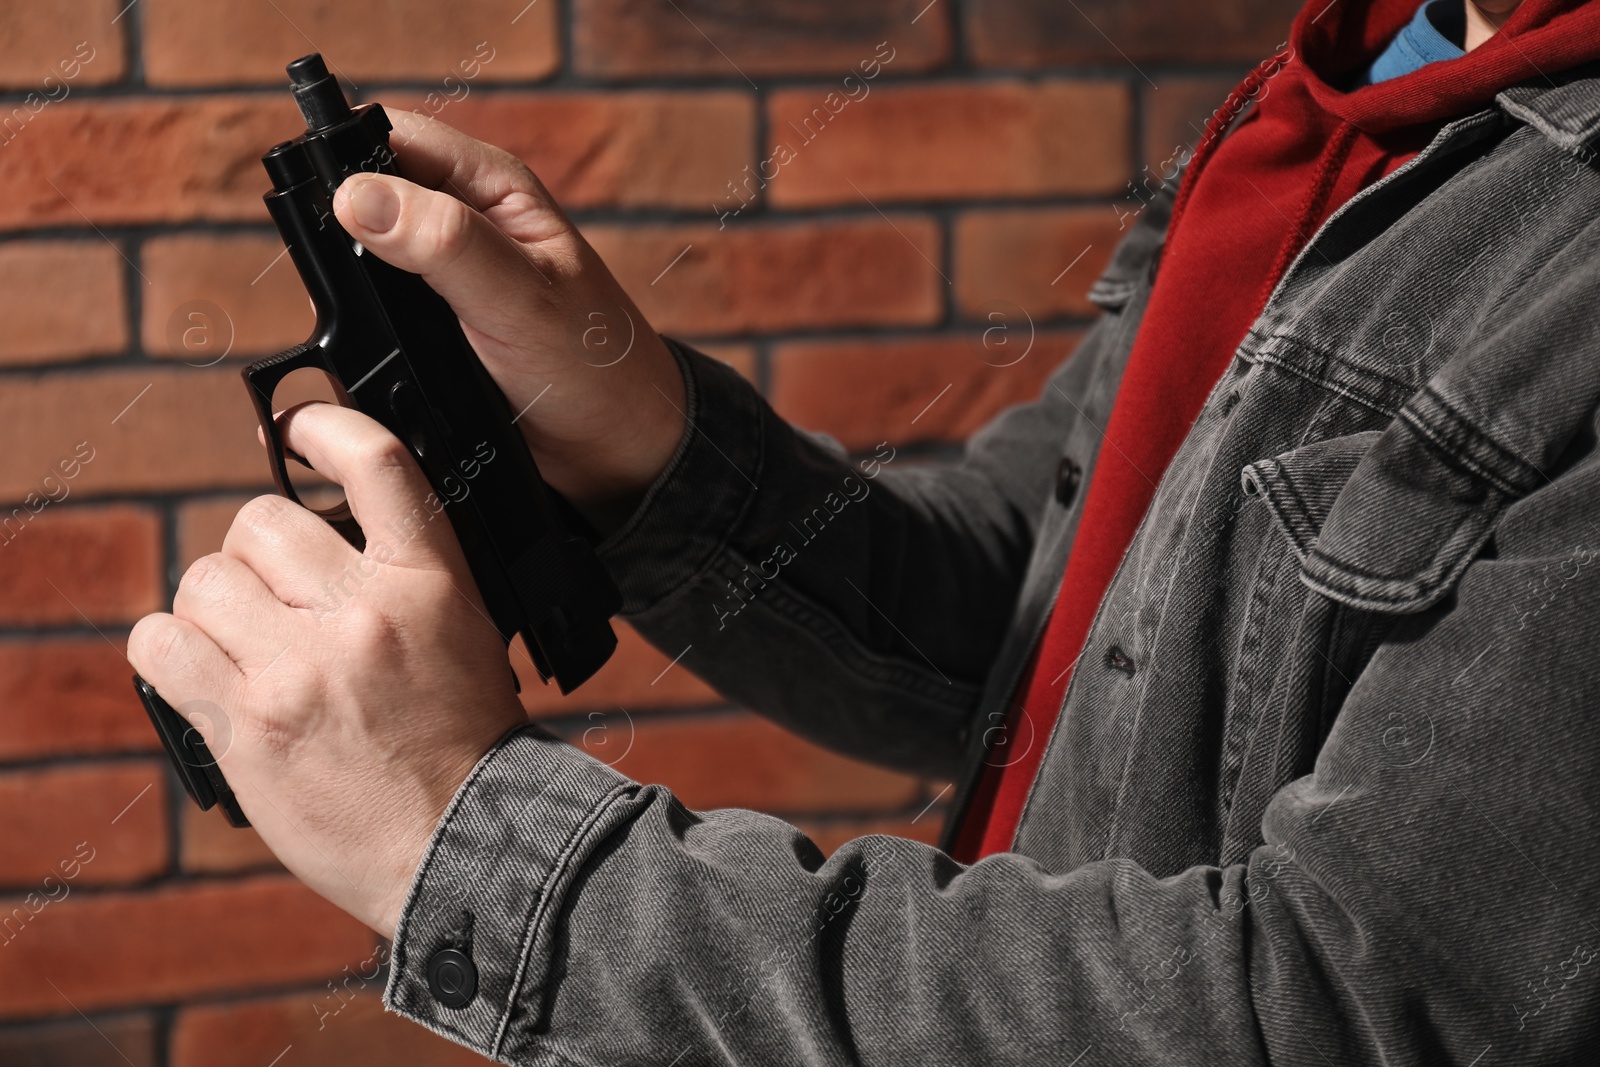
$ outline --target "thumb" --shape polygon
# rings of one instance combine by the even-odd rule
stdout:
[[[469,205],[444,192],[427,189],[397,176],[362,174],[348,178],[333,197],[336,217],[349,234],[385,262],[420,276],[447,301],[465,324],[494,337],[516,337],[529,329],[527,295],[553,290],[553,274],[564,273],[562,263],[576,261],[576,234],[556,235],[539,246],[536,265],[529,250],[500,229],[514,230],[515,219],[501,218],[498,225]],[[530,195],[517,194],[504,200],[496,210],[505,215],[523,209],[530,215],[545,214]]]

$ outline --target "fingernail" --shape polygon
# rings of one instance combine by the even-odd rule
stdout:
[[[400,202],[396,194],[383,182],[373,179],[365,179],[357,183],[349,194],[349,200],[355,220],[359,226],[372,233],[383,233],[389,231],[395,224],[400,213]]]

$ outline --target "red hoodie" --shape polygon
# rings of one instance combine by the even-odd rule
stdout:
[[[1108,425],[1055,608],[1018,690],[1018,706],[1005,736],[1034,739],[1024,753],[986,767],[952,853],[965,862],[1008,850],[1093,617],[1173,455],[1280,277],[1320,225],[1353,195],[1415,155],[1446,121],[1485,106],[1500,89],[1600,57],[1600,6],[1577,0],[1527,0],[1494,38],[1461,58],[1437,62],[1401,77],[1347,93],[1332,86],[1349,84],[1415,14],[1420,0],[1310,0],[1294,22],[1288,47],[1252,72],[1214,117],[1193,156],[1175,204],[1161,266]],[[1224,138],[1225,127],[1252,95],[1258,105]]]

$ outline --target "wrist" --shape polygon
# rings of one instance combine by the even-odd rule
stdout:
[[[615,402],[606,406],[606,417],[586,440],[555,442],[537,439],[537,427],[523,428],[546,482],[569,501],[602,537],[611,534],[628,520],[679,449],[686,430],[687,390],[678,361],[659,336],[653,335],[648,358],[639,361],[627,389],[615,392]]]
[[[355,916],[380,935],[391,940],[428,847],[455,798],[480,763],[506,737],[527,724],[519,703],[514,711],[507,712],[500,732],[485,730],[458,745],[447,745],[432,754],[425,768],[420,768],[405,797],[392,801],[394,834],[383,851],[381,889],[369,903],[365,913]]]

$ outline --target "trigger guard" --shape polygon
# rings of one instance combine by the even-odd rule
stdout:
[[[277,387],[288,374],[307,367],[321,370],[337,383],[318,345],[306,343],[246,366],[240,373],[247,385],[269,453],[272,476],[280,494],[326,521],[348,543],[358,551],[364,550],[365,538],[349,507],[348,499],[324,510],[311,507],[298,496],[288,475],[286,459],[292,457],[311,470],[311,465],[284,445],[271,406],[271,399]]]

